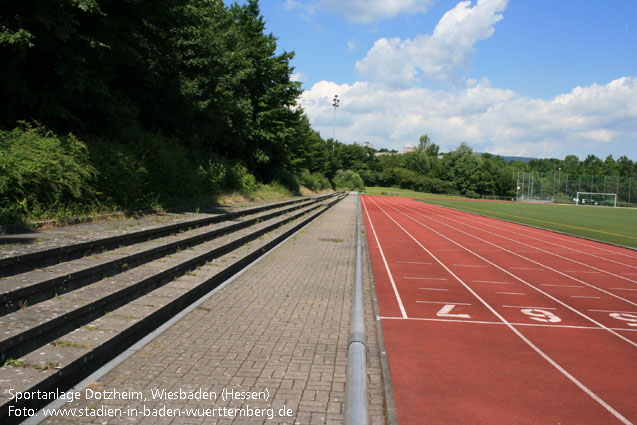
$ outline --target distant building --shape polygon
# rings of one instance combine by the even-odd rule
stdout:
[[[408,145],[403,147],[403,154],[412,153],[414,153],[416,149],[416,147],[412,145]]]
[[[393,154],[395,152],[383,151],[381,152],[375,152],[374,155],[376,157],[380,156],[389,155]]]
[[[368,148],[372,148],[373,150],[373,144],[369,142],[359,142],[361,143],[356,143],[356,145]]]

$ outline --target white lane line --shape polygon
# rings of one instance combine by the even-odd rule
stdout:
[[[369,221],[373,234],[375,238],[384,264],[390,280],[399,308],[403,317],[408,318],[405,309],[395,283],[382,249],[372,221],[368,211],[366,207],[366,202],[362,203]]]
[[[609,310],[605,310],[589,309],[588,311],[594,312],[598,312],[617,313],[636,314],[637,314],[637,311],[627,311]]]
[[[579,273],[594,274],[598,274],[601,272],[599,271],[595,271],[577,270],[564,270],[565,273]]]
[[[415,301],[418,303],[436,304],[455,305],[472,305],[469,303],[451,302],[446,302],[428,301]]]
[[[620,290],[633,291],[637,291],[637,288],[608,288],[611,290]]]
[[[619,273],[620,275],[629,276],[637,276],[637,273]]]
[[[542,307],[524,306],[504,305],[502,305],[502,307],[507,308],[526,309],[532,309],[551,310],[557,310],[557,308],[553,307]]]
[[[600,299],[600,297],[590,296],[570,296],[570,298],[576,298],[593,299]]]
[[[454,230],[503,250],[511,254],[519,257],[525,260],[543,267],[551,271],[561,275],[569,279],[592,288],[598,291],[637,307],[637,303],[593,285],[573,276],[545,265],[536,261],[518,254],[510,250],[504,248],[492,242],[487,241],[477,236],[435,219],[430,216],[426,216],[414,210],[404,207],[408,210],[437,223],[450,228]],[[530,284],[519,277],[465,247],[437,232],[439,234],[451,242],[461,247],[486,262],[494,266],[518,280],[533,288],[537,291],[557,301],[557,299],[538,288]],[[430,227],[410,217],[404,213],[400,212],[421,225],[431,230]],[[637,345],[631,341],[630,344],[637,346]],[[574,310],[578,314],[582,314]],[[619,334],[615,334],[622,338]],[[505,239],[509,238],[501,237]]]
[[[484,220],[470,219],[467,214],[463,215],[458,214],[454,217],[460,217],[468,221],[481,224],[496,229],[502,229],[502,227],[506,227],[514,229],[518,235],[534,240],[553,245],[557,247],[569,250],[563,253],[568,253],[577,252],[607,261],[628,266],[632,268],[637,268],[637,266],[631,265],[600,256],[595,255],[602,252],[612,255],[619,255],[633,259],[637,259],[635,256],[628,254],[598,247],[591,246],[591,243],[583,243],[576,240],[570,240],[556,235],[549,231],[543,234],[546,237],[557,240],[563,243],[569,243],[582,246],[586,248],[592,248],[596,251],[592,252],[584,251],[557,243],[538,238],[528,235],[528,233],[537,234],[536,230],[530,230],[527,226],[500,220],[497,225],[487,224],[498,220],[497,219],[482,217]],[[525,235],[519,232],[525,232]]]
[[[552,287],[556,287],[573,288],[583,288],[583,286],[577,285],[571,285],[553,284],[540,284],[540,286]]]
[[[427,277],[417,277],[405,276],[402,278],[410,280],[425,280],[442,281],[446,281],[449,279],[445,278],[441,278]]]
[[[516,283],[514,282],[510,282],[494,281],[476,280],[472,280],[472,282],[477,283],[499,284],[506,285],[512,285]]]
[[[390,205],[391,208],[423,227],[436,234],[477,257],[486,263],[491,265],[534,290],[591,322],[605,329],[612,334],[633,346],[637,348],[637,342],[630,340],[623,335],[613,331],[603,324],[588,316],[584,313],[542,290],[502,267],[483,257],[436,230]],[[430,216],[426,216],[408,208],[404,207],[406,209],[414,212],[432,221],[485,243],[501,248],[495,244],[450,225],[434,219]],[[632,305],[637,305],[637,303],[622,298],[612,293],[593,286],[569,275],[564,274],[547,266],[547,268],[586,285],[590,286],[616,298],[623,300]],[[405,231],[394,219],[390,217],[399,227]],[[436,257],[431,254],[434,260],[440,261]],[[380,206],[379,209],[389,216]],[[506,250],[512,254],[517,255],[514,252]],[[533,260],[527,259],[529,261],[539,264]],[[417,244],[422,247],[422,244],[416,241]],[[456,277],[453,273],[452,276]]]
[[[425,262],[409,261],[397,261],[394,263],[401,264],[415,264],[426,265],[430,265],[433,263],[429,262]]]
[[[442,288],[418,288],[421,290],[438,291],[448,291],[448,289]]]
[[[466,226],[470,226],[475,229],[483,232],[487,232],[503,239],[514,242],[517,244],[516,246],[522,245],[538,250],[568,261],[597,271],[598,272],[602,272],[633,283],[637,283],[635,280],[625,277],[628,274],[620,273],[616,273],[596,267],[591,264],[583,262],[567,257],[559,255],[555,252],[549,251],[536,246],[531,245],[515,239],[509,238],[498,233],[490,232],[487,230],[479,228],[458,220],[451,220]],[[565,247],[579,253],[591,255],[595,258],[601,259],[607,262],[611,262],[635,269],[637,266],[635,266],[603,257],[596,256],[587,252]],[[501,229],[501,226],[493,226],[480,221],[470,219],[464,216],[464,220],[475,223],[479,223],[485,226],[498,229]],[[561,246],[552,242],[522,234],[521,236],[545,243]],[[535,263],[541,264],[516,253],[515,254]],[[587,271],[577,271],[577,273],[587,273]],[[511,250],[515,247],[511,245]],[[513,250],[508,252],[514,253]],[[637,274],[633,274],[635,277]]]
[[[518,267],[508,267],[509,269],[516,270],[536,271],[544,271],[545,269],[534,268]]]
[[[445,322],[475,324],[500,325],[506,325],[505,323],[488,321],[468,320],[443,319],[437,318],[424,318],[412,317],[408,318],[385,316],[380,317],[380,319],[385,320],[399,320],[420,321]],[[582,329],[600,331],[604,331],[601,328],[594,326],[559,325],[534,323],[519,323],[511,322],[511,325],[518,327],[536,327],[557,328],[578,329]],[[637,329],[621,328],[611,328],[616,331],[626,331],[637,332]]]
[[[511,295],[528,295],[524,293],[507,292],[496,292],[496,294]]]
[[[528,339],[489,304],[483,299],[478,294],[426,248],[414,237],[376,203],[372,201],[376,206],[424,250],[430,254],[434,260],[438,262],[443,267],[477,299],[513,332],[529,346],[533,350],[542,357],[578,387],[626,425],[633,425],[628,420],[567,371]],[[445,236],[427,226],[423,225],[439,235],[451,240]],[[402,214],[418,223],[418,221],[403,213]],[[399,212],[394,207],[389,206]],[[467,248],[463,248],[470,252]],[[624,337],[628,341],[632,342]]]

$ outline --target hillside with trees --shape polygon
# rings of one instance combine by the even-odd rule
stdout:
[[[221,0],[172,0],[107,2],[99,0],[5,0],[0,18],[0,211],[0,223],[111,210],[132,211],[214,203],[219,194],[230,191],[249,193],[264,184],[295,194],[301,185],[317,191],[337,187],[362,189],[364,185],[398,186],[427,192],[509,196],[515,189],[516,171],[534,169],[635,175],[635,164],[626,158],[600,160],[595,157],[508,163],[498,156],[475,154],[466,143],[445,154],[425,135],[413,155],[384,152],[322,138],[297,103],[302,85],[292,80],[294,52],[277,53],[277,38],[268,32],[257,0],[228,6]]]

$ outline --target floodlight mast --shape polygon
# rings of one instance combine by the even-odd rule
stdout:
[[[335,141],[335,131],[336,111],[339,106],[340,102],[340,100],[338,94],[335,94],[333,99],[332,100],[332,105],[334,109],[333,131],[333,140]]]

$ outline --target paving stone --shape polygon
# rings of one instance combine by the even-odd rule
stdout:
[[[107,423],[234,424],[343,424],[343,417],[351,298],[354,278],[355,234],[355,197],[349,196],[293,237],[100,379],[96,384],[101,388],[133,389],[144,392],[147,400],[119,406],[158,409],[164,405],[171,408],[240,407],[250,406],[274,409],[276,417],[271,421],[258,416],[243,417],[114,418]],[[372,390],[369,395],[372,424],[385,423],[385,412],[371,406],[383,406],[383,385],[372,300],[365,299],[365,310],[368,347],[368,381]],[[192,391],[212,389],[220,394],[225,390],[256,392],[268,390],[269,400],[216,400],[213,404],[195,400],[152,400],[151,391],[158,388],[177,392],[180,388]],[[80,400],[66,406],[85,408],[90,400]],[[49,418],[45,424],[67,423],[67,419]],[[75,418],[74,423],[99,423],[90,418]],[[290,417],[277,415],[282,408],[293,410]],[[101,401],[106,407],[119,405],[114,401]]]

